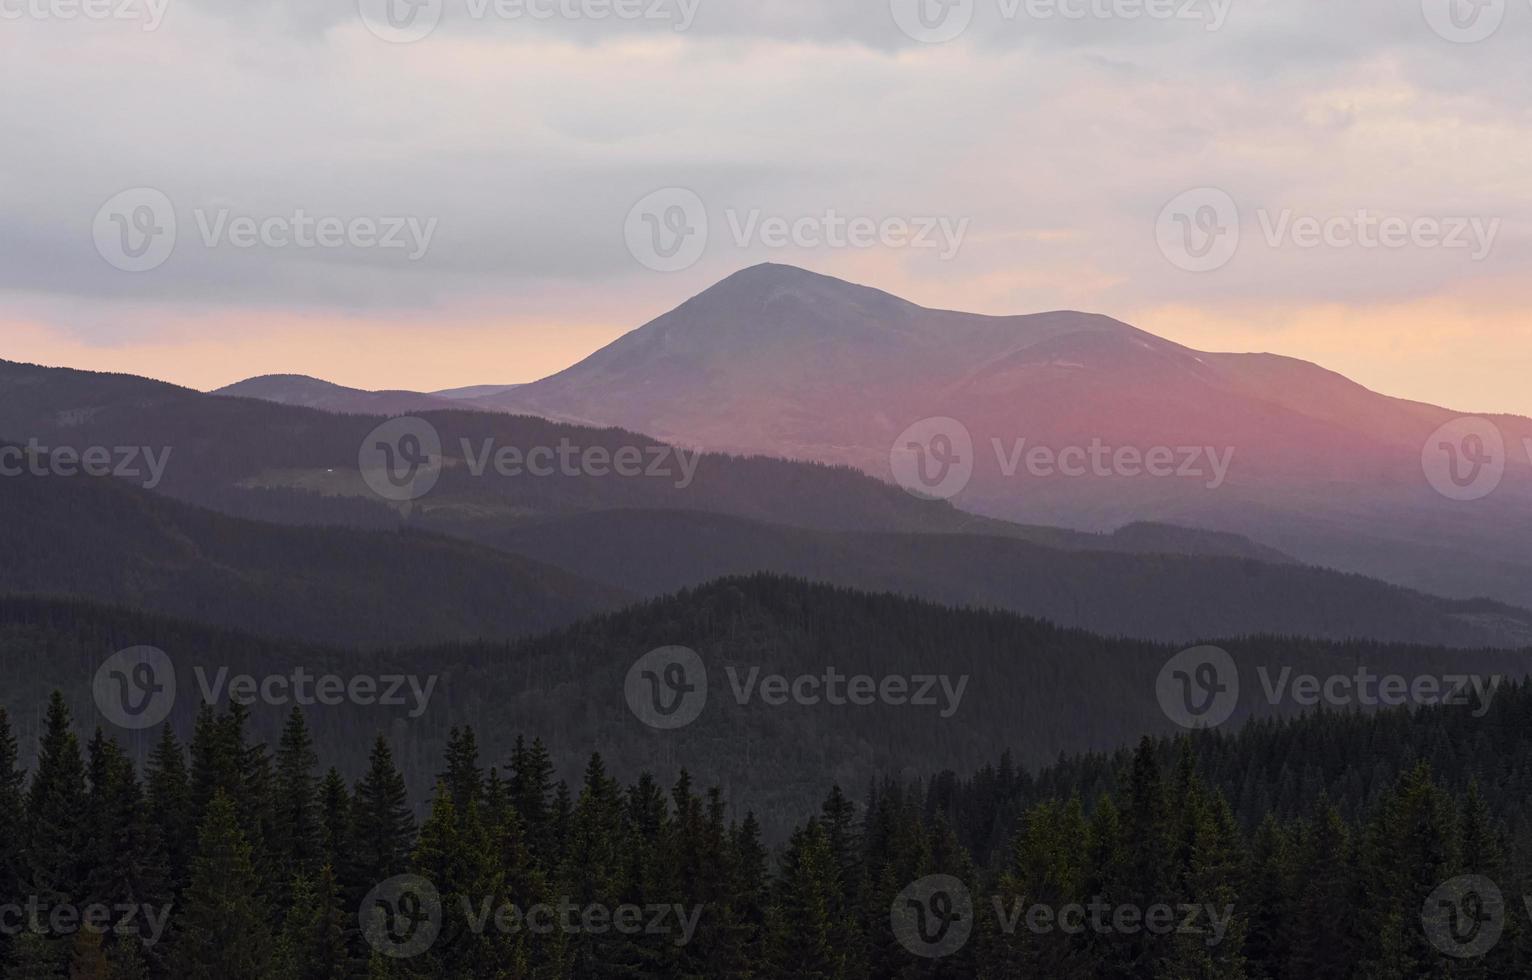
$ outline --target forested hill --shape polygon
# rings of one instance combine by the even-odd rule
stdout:
[[[621,779],[646,770],[671,780],[683,765],[721,786],[733,810],[755,809],[769,833],[783,831],[833,783],[860,787],[880,774],[920,777],[945,769],[972,770],[1010,750],[1021,767],[1045,766],[1063,753],[1112,750],[1149,733],[1175,732],[1157,686],[1177,646],[1104,638],[1009,614],[952,609],[887,595],[873,595],[769,576],[727,580],[586,620],[548,635],[511,644],[465,644],[362,654],[275,641],[85,604],[0,600],[0,655],[12,672],[2,696],[22,734],[36,734],[49,690],[58,687],[86,726],[104,722],[91,685],[106,658],[119,650],[146,644],[166,651],[179,684],[169,722],[186,735],[209,684],[215,697],[227,694],[218,677],[284,678],[300,667],[310,675],[411,678],[427,696],[400,687],[401,704],[315,705],[310,722],[319,745],[348,775],[360,771],[370,738],[384,733],[398,744],[405,775],[417,794],[428,792],[451,727],[473,725],[488,760],[504,759],[517,733],[537,733],[559,748],[553,761],[565,776],[578,772],[588,751],[600,751]],[[1250,637],[1222,640],[1243,683],[1225,726],[1233,729],[1251,717],[1299,714],[1308,707],[1292,685],[1306,676],[1347,678],[1362,670],[1408,678],[1464,674],[1524,676],[1526,653]],[[673,646],[691,648],[704,672],[681,678],[707,695],[691,722],[669,730],[639,720],[649,694],[641,675],[671,676],[666,664],[638,664],[650,651]],[[291,701],[260,701],[251,712],[254,732],[273,738]],[[869,677],[872,704],[849,703],[846,677]],[[842,679],[838,704],[824,680],[832,671]],[[811,703],[792,694],[823,694]]]
[[[628,593],[530,559],[449,537],[401,528],[296,527],[236,518],[143,490],[119,479],[23,475],[0,478],[0,593],[75,597],[132,606],[167,615],[271,635],[357,647],[393,647],[451,640],[506,639],[531,635],[623,603]]]
[[[1446,600],[1336,571],[1234,556],[1177,554],[1160,529],[1139,526],[1110,537],[1123,550],[1048,544],[980,534],[835,531],[762,523],[726,514],[683,510],[610,510],[539,522],[488,534],[451,521],[399,521],[387,527],[295,526],[238,518],[139,488],[126,480],[25,473],[0,480],[1,593],[68,596],[124,604],[211,624],[357,648],[527,637],[643,596],[654,597],[728,576],[767,571],[871,591],[895,592],[948,604],[1004,609],[1106,634],[1183,643],[1204,635],[1268,632],[1341,639],[1356,637],[1460,647],[1517,646],[1532,638],[1532,613],[1487,601]]]
[[[27,930],[0,935],[0,964],[8,980],[62,980],[67,976],[167,978],[581,978],[589,976],[886,978],[1035,977],[1120,980],[1524,977],[1532,963],[1532,929],[1520,901],[1528,892],[1527,772],[1532,772],[1532,685],[1504,688],[1478,720],[1453,707],[1256,724],[1236,735],[1141,741],[1136,752],[1067,759],[1034,778],[1005,760],[966,779],[884,780],[863,794],[835,788],[801,808],[784,843],[768,849],[753,815],[734,814],[702,766],[669,782],[616,779],[598,754],[568,781],[557,781],[542,740],[518,741],[504,758],[492,761],[471,729],[454,729],[432,769],[439,775],[428,810],[409,797],[387,738],[371,741],[366,768],[350,781],[332,768],[334,746],[315,742],[304,711],[290,711],[277,741],[254,740],[244,711],[203,712],[185,741],[162,729],[145,766],[135,767],[116,737],[87,733],[58,696],[45,706],[43,727],[18,738],[42,749],[31,774],[17,769],[17,734],[0,710],[0,895],[30,895],[28,909],[103,905],[111,930]],[[630,907],[676,912],[665,929],[612,930],[587,924]],[[382,903],[393,917],[379,925],[368,912]]]
[[[615,510],[529,524],[486,536],[485,542],[625,591],[653,597],[731,575],[769,572],[876,592],[894,592],[947,604],[1004,609],[1103,634],[1185,643],[1207,635],[1274,633],[1338,639],[1362,638],[1460,647],[1524,645],[1532,641],[1532,613],[1488,600],[1447,600],[1356,575],[1288,562],[1268,562],[1230,555],[1184,554],[1153,527],[1125,528],[1112,537],[1124,550],[1057,548],[1017,539],[973,534],[909,534],[833,531],[768,525],[728,515],[687,511]],[[1141,541],[1143,551],[1124,553],[1132,540]]]

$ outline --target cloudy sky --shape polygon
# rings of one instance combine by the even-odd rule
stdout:
[[[260,373],[301,372],[361,387],[423,388],[531,380],[559,369],[745,265],[778,260],[877,286],[926,305],[1001,314],[1068,308],[1103,312],[1203,350],[1270,350],[1315,360],[1379,390],[1471,411],[1532,411],[1532,2],[1510,0],[444,0],[163,0],[0,0],[0,357],[145,374],[206,389]]]

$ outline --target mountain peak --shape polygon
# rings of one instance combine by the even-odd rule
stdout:
[[[768,262],[764,262],[745,267],[719,281],[716,285],[723,285],[729,283],[763,283],[773,284],[790,283],[796,281],[826,280],[851,285],[850,283],[791,264]]]
[[[249,378],[215,390],[211,394],[224,396],[250,398],[334,412],[349,412],[361,414],[388,414],[463,407],[450,398],[399,390],[368,391],[344,386],[306,375],[292,374],[273,374]]]
[[[236,395],[278,387],[286,387],[299,386],[329,389],[338,389],[342,386],[312,376],[300,374],[265,374],[244,379],[214,390],[212,393]]]
[[[721,280],[681,307],[700,301],[721,301],[748,306],[774,301],[793,300],[808,304],[820,303],[887,306],[914,308],[913,304],[883,291],[787,264],[761,263],[741,270]]]

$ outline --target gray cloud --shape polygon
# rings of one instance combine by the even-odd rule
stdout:
[[[1012,270],[1016,308],[1143,305],[1199,297],[1211,302],[1259,302],[1292,294],[1297,279],[1313,301],[1372,302],[1426,295],[1472,278],[1512,276],[1525,267],[1532,219],[1522,185],[1532,151],[1525,129],[1532,5],[1511,2],[1501,31],[1477,45],[1454,45],[1433,34],[1417,3],[1358,5],[1308,0],[1236,0],[1218,32],[1195,20],[1001,18],[998,0],[976,0],[972,26],[956,41],[926,46],[901,33],[887,3],[796,0],[751,4],[704,0],[684,35],[666,21],[475,20],[454,0],[433,35],[412,44],[386,44],[364,29],[355,2],[173,0],[162,27],[147,33],[130,24],[17,21],[6,57],[0,129],[13,137],[0,162],[0,286],[7,303],[97,340],[119,339],[146,307],[178,304],[217,309],[449,310],[460,295],[512,304],[552,280],[622,285],[645,273],[625,251],[621,224],[634,201],[660,186],[692,187],[707,202],[717,228],[698,279],[764,259],[813,261],[816,251],[735,247],[720,230],[726,210],[769,214],[936,215],[971,220],[971,236],[950,264],[923,255],[891,256],[908,277],[963,281]],[[1192,280],[1168,266],[1153,244],[1156,213],[1176,193],[1204,184],[1224,188],[1247,210],[1287,208],[1322,218],[1366,207],[1393,214],[1480,214],[1505,223],[1495,254],[1477,265],[1439,252],[1305,252],[1247,243],[1230,267]],[[206,248],[197,240],[196,213],[283,217],[301,208],[310,216],[409,217],[437,223],[429,252],[417,261],[378,249]],[[97,208],[129,187],[157,187],[174,202],[181,236],[174,256],[152,273],[126,274],[102,261],[91,232]]]

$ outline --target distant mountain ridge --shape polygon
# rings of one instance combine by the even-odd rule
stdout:
[[[724,577],[764,572],[876,592],[889,592],[957,606],[1006,610],[1101,634],[1188,644],[1213,636],[1287,634],[1333,640],[1366,639],[1399,643],[1422,642],[1462,648],[1532,646],[1532,612],[1489,601],[1445,600],[1351,574],[1293,564],[1278,564],[1236,557],[1174,554],[1151,531],[1144,552],[1132,552],[1132,530],[1110,550],[1062,549],[1022,540],[976,535],[821,531],[766,525],[725,515],[678,511],[608,511],[517,527],[487,538],[488,543],[628,592],[655,597]]]
[[[453,726],[472,725],[486,765],[508,758],[516,735],[538,733],[549,741],[559,773],[575,779],[592,751],[600,752],[610,772],[629,779],[646,770],[668,785],[684,767],[723,788],[726,803],[740,812],[750,809],[776,833],[823,797],[831,785],[860,786],[882,774],[924,781],[945,768],[985,766],[1007,750],[1027,769],[1051,764],[1062,754],[1111,751],[1147,733],[1178,733],[1157,697],[1156,677],[1177,647],[1137,640],[1106,638],[1005,613],[972,611],[764,575],[728,579],[600,616],[512,644],[456,644],[399,650],[347,651],[281,641],[85,603],[0,597],[0,656],[15,677],[0,689],[0,701],[22,732],[36,731],[50,690],[63,690],[83,728],[102,718],[92,698],[92,677],[112,650],[147,644],[166,651],[179,677],[191,678],[196,665],[227,667],[232,673],[281,674],[299,665],[312,673],[398,672],[438,679],[424,714],[409,718],[406,708],[346,704],[308,712],[315,741],[347,773],[360,773],[372,738],[383,733],[407,747],[398,762],[416,795],[425,798],[439,777],[442,748]],[[1343,643],[1275,637],[1222,640],[1244,681],[1229,732],[1252,718],[1291,717],[1309,710],[1291,698],[1272,703],[1262,695],[1257,670],[1349,677],[1361,666],[1412,676],[1472,673],[1515,680],[1528,672],[1527,650],[1453,650],[1405,644]],[[881,704],[840,711],[822,702],[769,704],[760,697],[737,701],[731,677],[754,669],[787,677],[822,676],[831,665],[843,676],[945,677],[964,694],[943,704]],[[694,723],[666,732],[645,726],[625,697],[625,676],[640,656],[662,646],[689,646],[705,666],[706,702]],[[188,679],[168,721],[187,738],[202,700]],[[252,731],[273,740],[287,713],[284,707],[256,706]]]
[[[1198,352],[1105,316],[1069,311],[997,317],[927,309],[882,291],[787,266],[766,264],[737,273],[565,370],[529,385],[474,387],[456,407],[534,415],[571,424],[620,427],[686,446],[848,465],[885,480],[893,479],[889,454],[898,435],[920,419],[956,418],[973,441],[973,476],[953,501],[965,510],[1025,524],[1102,531],[1140,522],[1231,532],[1299,559],[1450,597],[1490,596],[1520,606],[1532,601],[1532,457],[1532,419],[1500,415],[1484,417],[1505,434],[1504,476],[1497,491],[1483,500],[1446,499],[1428,486],[1421,469],[1428,436],[1461,413],[1378,394],[1318,365],[1274,354]],[[1095,446],[1139,453],[1183,447],[1223,455],[1228,474],[1217,479],[1072,478],[1032,472],[1024,463],[1026,450]],[[365,393],[319,399],[335,410],[381,412],[386,400]]]
[[[450,397],[403,390],[368,391],[342,386],[304,375],[267,375],[247,379],[216,390],[211,393],[232,397],[254,398],[277,403],[317,409],[332,412],[392,416],[432,410],[445,410],[462,407],[460,400]]]
[[[1492,602],[1472,611],[1370,582],[1292,565],[1289,557],[1234,535],[1147,524],[1129,525],[1108,536],[971,516],[851,470],[763,457],[703,456],[694,484],[681,491],[667,481],[627,481],[555,475],[549,479],[472,477],[458,444],[552,445],[563,439],[615,449],[652,440],[623,431],[581,429],[532,417],[480,412],[427,412],[450,458],[437,486],[405,515],[365,487],[357,468],[357,451],[380,419],[204,394],[145,379],[0,363],[0,438],[38,437],[62,445],[154,445],[174,448],[160,493],[234,516],[279,524],[334,525],[394,534],[402,527],[442,533],[559,567],[577,581],[599,583],[596,593],[650,595],[728,575],[770,570],[842,585],[893,591],[944,602],[1003,608],[1097,629],[1174,640],[1262,631],[1430,640],[1455,647],[1518,643],[1527,614]],[[470,636],[504,629],[491,617],[441,614],[429,636]],[[105,583],[78,593],[113,601],[131,601],[119,584]],[[257,536],[244,544],[258,553],[283,550]],[[341,563],[334,567],[338,579],[368,571]],[[76,525],[56,514],[50,521],[64,536]],[[186,607],[162,603],[152,608],[194,617]],[[141,533],[130,526],[102,530],[104,536]],[[248,627],[247,621],[227,612],[221,622]],[[404,610],[410,603],[388,599],[388,608]],[[88,540],[60,542],[88,550]],[[170,587],[163,601],[184,598]]]
[[[663,480],[623,481],[555,475],[545,479],[474,479],[461,455],[460,444],[509,446],[555,445],[561,440],[608,447],[660,445],[651,436],[611,429],[596,430],[532,417],[454,409],[427,413],[450,457],[437,487],[418,504],[417,518],[451,526],[465,538],[543,519],[598,510],[660,508],[727,513],[753,520],[824,529],[986,534],[1021,538],[1063,548],[1140,550],[1149,535],[1178,551],[1287,561],[1286,555],[1235,536],[1172,528],[1138,528],[1119,537],[1014,523],[964,513],[943,502],[916,499],[895,487],[847,468],[762,457],[707,456],[700,462],[696,482],[681,493]],[[210,395],[151,379],[0,361],[0,440],[38,437],[64,444],[173,446],[177,457],[159,491],[232,514],[295,523],[341,523],[373,527],[393,526],[398,510],[366,489],[357,472],[357,449],[380,420],[253,399]]]
[[[1532,438],[1532,419],[1493,415],[1508,448],[1501,488],[1481,501],[1449,500],[1432,489],[1421,470],[1427,438],[1461,413],[1380,395],[1317,365],[1278,355],[1195,352],[1109,317],[1068,311],[1000,317],[927,309],[884,292],[788,266],[764,265],[742,270],[556,375],[480,401],[481,406],[591,424],[621,425],[686,445],[845,464],[891,480],[890,452],[901,433],[926,418],[960,421],[973,442],[972,477],[953,501],[967,510],[1022,522],[1100,531],[1143,520],[1234,532],[1307,561],[1454,597],[1488,595],[1517,604],[1532,604],[1532,469],[1522,441]],[[1137,451],[1190,447],[1231,454],[1227,480],[1213,487],[1208,479],[1039,475],[1022,464],[1025,450],[1097,446]]]
[[[120,479],[22,473],[0,479],[0,554],[0,594],[76,597],[131,606],[188,620],[313,643],[353,647],[393,647],[452,641],[507,640],[559,626],[630,601],[631,594],[523,557],[451,538],[404,529],[297,528],[234,518],[139,489]]]

